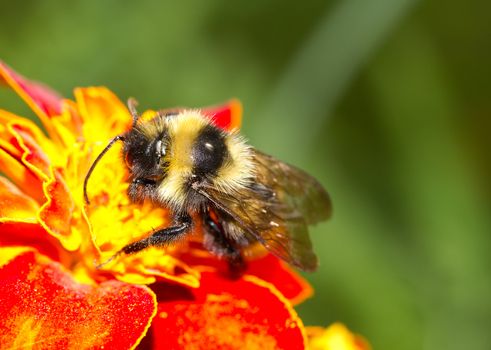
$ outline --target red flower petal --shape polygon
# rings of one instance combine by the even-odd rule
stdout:
[[[8,85],[22,97],[25,101],[41,119],[54,115],[58,115],[61,113],[62,105],[62,97],[48,87],[38,82],[31,81],[27,79],[13,70],[4,63],[0,61],[0,82],[3,82]]]
[[[26,252],[13,259],[0,269],[0,327],[0,348],[26,348],[61,349],[85,349],[89,348],[124,349],[133,347],[145,333],[154,314],[156,305],[155,296],[145,287],[125,284],[114,280],[105,282],[97,286],[82,285],[75,282],[59,265],[40,255],[32,252]]]
[[[304,348],[304,333],[303,324],[287,300],[270,284],[254,276],[246,276],[236,281],[221,278],[213,273],[202,273],[200,289],[188,289],[161,284],[156,292],[159,302],[158,312],[153,322],[151,333],[145,343],[159,349],[300,349]]]
[[[0,222],[0,247],[15,246],[28,246],[35,249],[55,261],[60,261],[60,255],[61,249],[55,240],[46,231],[39,223],[19,222]]]
[[[231,130],[240,127],[241,123],[242,115],[242,106],[239,100],[234,99],[223,105],[208,107],[202,109],[201,111],[206,115],[212,118],[213,123],[218,127],[227,130]]]
[[[254,275],[274,285],[292,304],[297,305],[313,295],[313,290],[309,283],[297,273],[276,257],[270,254],[269,254],[264,257],[249,262],[247,273]]]
[[[285,263],[270,253],[263,256],[255,259],[248,259],[246,274],[257,276],[263,280],[272,284],[295,306],[313,295],[313,289],[307,281]],[[182,254],[181,259],[198,270],[210,271],[210,269],[216,270],[217,273],[225,276],[229,274],[229,268],[225,259],[218,259],[214,256],[200,248],[199,245],[194,245],[187,253]]]

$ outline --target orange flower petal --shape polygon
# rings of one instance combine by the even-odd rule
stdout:
[[[0,294],[2,301],[0,305],[0,348],[29,348],[33,347],[48,349],[78,349],[97,348],[124,349],[133,348],[145,334],[155,313],[156,303],[154,294],[146,287],[129,285],[114,280],[101,283],[95,287],[76,283],[59,265],[40,255],[32,252],[25,252],[10,261],[0,269]]]
[[[52,141],[46,137],[39,127],[30,120],[23,118],[4,110],[0,110],[0,143],[13,154],[19,155],[23,153],[23,150],[20,150],[13,145],[16,138],[23,138],[22,135],[26,135],[46,153],[51,160],[58,159],[61,153],[59,148],[56,148]]]
[[[166,248],[148,248],[142,253],[121,257],[118,263],[108,268],[115,276],[118,280],[129,283],[136,284],[150,284],[159,281],[168,281],[193,288],[199,287],[200,283],[200,273],[171,254],[180,248],[175,246]]]
[[[8,124],[14,120],[20,120],[23,119],[13,114],[6,111],[0,109],[0,148],[6,150],[10,154],[20,159],[22,152],[12,144],[14,138],[12,135]]]
[[[120,101],[118,97],[108,89],[104,87],[90,87],[88,88],[77,88],[74,92],[78,109],[83,122],[83,133],[85,140],[89,143],[95,143],[100,144],[101,148],[105,146],[107,141],[129,129],[132,123],[132,119],[125,105]]]
[[[62,114],[52,117],[50,121],[50,127],[52,131],[50,134],[52,140],[56,143],[59,148],[58,150],[66,148],[71,148],[76,143],[82,141],[82,133],[83,123],[77,110],[75,102],[68,100],[63,100],[63,105]]]
[[[44,187],[47,200],[38,213],[38,218],[42,226],[54,237],[58,239],[66,250],[73,251],[79,248],[82,240],[80,230],[72,229],[73,216],[75,208],[74,203],[70,195],[70,191],[65,182],[59,173],[55,170],[54,174],[55,178],[46,183]]]
[[[30,138],[40,147],[50,160],[50,163],[55,167],[64,167],[66,163],[67,155],[72,147],[74,146],[74,142],[68,145],[56,143],[51,139],[46,137],[42,131],[32,122],[26,122],[26,120],[19,120],[11,123],[12,132],[19,134],[23,139]]]
[[[28,105],[38,116],[47,130],[53,141],[57,142],[59,145],[70,146],[75,138],[81,135],[82,122],[72,101],[62,99],[57,93],[46,86],[40,83],[28,80],[0,61],[0,83],[4,83],[14,90]]]
[[[272,285],[253,276],[246,276],[236,281],[221,278],[213,273],[202,273],[200,289],[186,289],[181,287],[166,285],[156,285],[155,289],[159,303],[158,312],[153,322],[150,334],[144,343],[159,349],[281,349],[304,349],[303,324],[286,299]]]
[[[6,84],[16,92],[28,105],[37,115],[41,120],[51,135],[55,134],[49,120],[51,116],[60,114],[62,110],[62,97],[48,87],[40,83],[29,80],[14,71],[4,63],[0,61],[0,83],[2,82]]]
[[[20,189],[7,179],[4,177],[0,176],[0,222],[13,221],[19,221],[36,222],[36,214],[39,207],[38,203],[33,199],[25,194]]]
[[[41,180],[47,181],[51,176],[51,164],[50,160],[43,149],[41,147],[31,135],[15,125],[9,125],[9,130],[14,138],[11,144],[22,152],[21,160],[23,164],[39,177]]]
[[[23,192],[27,193],[39,203],[43,202],[44,198],[42,182],[33,172],[22,164],[21,160],[0,145],[0,170],[15,183]]]
[[[240,128],[242,117],[242,112],[243,110],[242,105],[239,100],[233,99],[226,103],[226,104],[203,108],[201,111],[206,115],[211,117],[215,125],[223,129],[228,130],[236,129]]]
[[[8,157],[7,148],[4,154],[0,153],[0,158],[3,158],[4,164],[12,166],[12,164],[6,164],[6,161],[10,161],[19,173],[12,174],[11,169],[6,169],[6,173],[22,186],[25,177],[29,175],[33,175],[38,178],[35,182],[39,187],[42,180],[43,198],[35,198],[40,203],[44,203],[40,209],[37,218],[50,234],[59,239],[62,244],[66,249],[71,251],[76,250],[79,246],[81,241],[81,237],[78,231],[72,230],[70,225],[74,208],[74,204],[69,190],[63,178],[59,172],[61,168],[54,169],[51,160],[37,142],[39,140],[48,148],[53,147],[48,140],[45,139],[35,127],[26,123],[14,120],[6,126],[12,138],[9,142],[21,155],[20,159],[14,159],[21,162],[25,169]],[[63,160],[58,160],[59,166],[63,166]],[[32,192],[37,195],[37,191],[29,191],[30,194]],[[2,159],[0,159],[0,166],[2,165]],[[53,151],[50,153],[54,154],[57,152]],[[20,175],[22,178],[15,178]],[[2,171],[5,167],[0,167]]]
[[[51,141],[45,137],[37,126],[33,123],[8,112],[0,110],[0,169],[22,189],[25,193],[29,193],[39,204],[45,201],[43,193],[42,182],[47,181],[51,176],[51,162],[48,156],[55,158],[62,152],[56,151]]]
[[[93,244],[100,253],[99,263],[107,260],[127,244],[149,235],[155,228],[166,227],[171,223],[168,211],[154,206],[149,203],[141,205],[129,204],[126,194],[126,182],[118,181],[116,172],[113,177],[107,176],[102,172],[100,181],[98,177],[100,172],[96,171],[94,175],[94,184],[91,188],[89,194],[92,193],[91,205],[86,208],[86,213],[91,225],[91,232]],[[108,264],[103,266],[102,270],[112,273],[119,280],[130,283],[145,284],[153,283],[157,280],[166,280],[192,287],[199,287],[199,273],[176,257],[176,252],[186,248],[186,241],[164,247],[147,249],[140,253],[118,257]],[[108,169],[100,168],[107,173],[115,168],[106,167]],[[101,192],[94,196],[99,187]],[[114,185],[115,190],[111,190]]]

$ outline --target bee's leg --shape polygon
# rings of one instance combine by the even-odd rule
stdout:
[[[223,229],[211,220],[205,220],[205,231],[204,244],[205,248],[215,255],[227,259],[229,276],[235,279],[241,277],[247,267],[247,265],[242,255],[240,248],[236,247],[232,241],[226,237],[222,230]]]
[[[192,226],[192,219],[188,214],[177,216],[174,221],[176,225],[158,230],[154,232],[149,236],[138,241],[136,241],[125,246],[108,260],[97,266],[97,268],[100,268],[108,263],[121,254],[132,254],[153,246],[160,247],[177,240],[189,232]]]
[[[237,279],[241,277],[244,273],[247,267],[246,261],[244,259],[242,255],[240,250],[236,248],[232,248],[232,250],[229,250],[229,254],[226,257],[228,264],[229,272],[230,276],[234,279]]]
[[[184,235],[189,231],[192,226],[192,219],[188,214],[179,216],[175,220],[175,225],[173,226],[158,230],[154,232],[149,236],[138,241],[129,244],[122,248],[121,252],[125,254],[130,254],[138,252],[152,246],[160,247],[172,242],[178,239]]]

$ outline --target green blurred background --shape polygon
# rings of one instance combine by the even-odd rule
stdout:
[[[491,83],[491,3],[484,1],[343,0],[333,1],[233,1],[220,0],[171,2],[164,1],[2,1],[0,5],[0,57],[22,74],[45,82],[70,97],[74,86],[107,85],[123,99],[134,95],[145,109],[183,105],[196,107],[217,103],[234,96],[240,98],[245,105],[244,132],[254,146],[304,168],[317,177],[332,194],[335,215],[330,222],[317,226],[311,234],[322,263],[318,272],[306,276],[314,286],[317,295],[297,308],[306,324],[326,325],[338,320],[367,337],[376,349],[491,349],[491,185]],[[14,95],[4,89],[0,91],[1,106],[30,115]]]

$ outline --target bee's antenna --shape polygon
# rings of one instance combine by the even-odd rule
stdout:
[[[115,142],[120,141],[124,141],[125,137],[122,135],[115,136],[108,144],[101,152],[94,161],[90,167],[84,180],[84,187],[83,187],[85,203],[90,204],[90,202],[87,193],[87,187],[88,181],[95,167],[99,161],[105,154],[113,145]]]
[[[133,126],[134,128],[139,118],[139,115],[136,108],[138,106],[138,102],[134,98],[130,97],[127,102],[127,105],[130,112],[132,116],[133,120],[132,128]]]
[[[111,256],[110,258],[103,262],[102,263],[96,264],[96,261],[94,261],[95,267],[96,269],[100,269],[104,267],[106,265],[112,261],[121,254],[119,253],[121,252],[117,252],[117,253]]]

